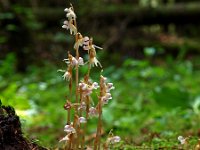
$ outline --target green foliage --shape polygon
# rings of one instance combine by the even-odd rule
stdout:
[[[153,63],[147,60],[135,60],[127,59],[120,68],[112,66],[104,70],[104,74],[110,76],[110,80],[114,81],[115,89],[113,92],[113,101],[111,100],[109,105],[103,109],[103,117],[105,125],[104,128],[108,133],[110,128],[114,128],[114,133],[121,136],[127,142],[117,144],[113,149],[136,149],[137,146],[144,147],[163,147],[180,146],[177,140],[178,135],[182,135],[186,137],[193,135],[189,143],[194,146],[197,142],[196,136],[199,129],[199,107],[200,109],[199,95],[200,91],[199,86],[200,81],[199,77],[200,73],[195,67],[198,62],[195,58],[192,62],[188,60],[184,61],[176,61],[169,59],[164,62],[159,60],[160,63]],[[14,64],[14,57],[11,53],[3,62],[0,69],[1,73],[0,84],[1,91],[0,98],[4,104],[11,104],[16,108],[17,112],[22,118],[22,123],[27,134],[32,137],[37,137],[42,144],[48,146],[55,146],[63,135],[62,128],[66,122],[66,112],[62,107],[65,101],[63,95],[67,95],[66,85],[57,70],[59,68],[48,64],[42,69],[35,67],[29,67],[29,72],[24,75],[17,74],[11,69]],[[94,128],[94,124],[90,124],[88,132],[91,133],[95,132]],[[84,75],[84,69],[79,71]],[[97,73],[94,77],[99,76]]]
[[[23,6],[19,4],[14,4],[16,5],[12,5],[13,12],[18,16],[19,15],[24,17],[20,18],[24,20],[22,20],[25,25],[30,31],[33,30],[37,30],[41,28],[42,26],[42,24],[37,21],[36,20],[35,16],[33,12],[32,8]]]
[[[16,58],[14,53],[9,53],[4,60],[0,60],[0,78],[1,76],[5,76],[9,77],[7,76],[11,76],[15,73],[15,69],[16,65],[15,67],[16,62]]]
[[[186,109],[189,105],[190,98],[189,97],[189,93],[186,91],[182,90],[178,88],[163,87],[161,88],[157,88],[154,93],[154,98],[157,103],[161,106],[168,107],[166,108],[173,107],[171,108],[178,107],[186,107]]]

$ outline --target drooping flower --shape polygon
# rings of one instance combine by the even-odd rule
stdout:
[[[114,144],[120,142],[121,138],[118,136],[115,136],[108,138],[108,142],[112,144]]]
[[[100,83],[101,95],[100,99],[101,97],[101,101],[103,105],[108,103],[111,98],[112,100],[112,97],[110,91],[110,90],[114,89],[113,83],[106,83],[107,78],[101,75],[100,78]]]
[[[68,80],[70,80],[72,76],[70,72],[67,70],[64,74],[63,76],[64,80],[70,81]]]
[[[82,33],[77,33],[76,36],[76,41],[74,45],[74,49],[78,49],[79,47],[83,45],[83,39],[84,39],[82,35],[80,34]]]
[[[66,16],[68,20],[66,20],[64,21],[64,25],[61,27],[67,29],[68,30],[69,29],[70,30],[70,34],[72,34],[76,35],[77,31],[76,25],[75,24],[76,14],[74,12],[72,7],[68,8],[67,8],[63,11],[67,12]]]
[[[68,100],[67,100],[64,106],[64,109],[67,110],[71,109],[72,105],[70,101]]]
[[[82,57],[79,57],[78,62],[79,65],[84,65],[84,62]]]
[[[88,96],[93,92],[93,90],[98,88],[99,87],[97,82],[95,82],[91,84],[92,83],[88,84],[84,82],[80,82],[79,85],[79,89],[83,97]]]
[[[66,21],[68,20],[64,21],[62,28],[64,28],[68,30],[69,28],[70,30],[70,26],[68,21]]]
[[[80,46],[82,46],[84,50],[87,50],[89,55],[89,62],[92,66],[96,65],[94,66],[100,66],[102,68],[101,64],[98,60],[96,56],[96,52],[95,47],[102,49],[102,48],[99,47],[94,45],[93,43],[93,39],[86,36],[83,38],[81,34],[78,33],[77,35],[76,42],[74,46],[75,49],[79,47]]]
[[[84,50],[88,50],[89,51],[92,47],[100,49],[104,49],[98,46],[93,44],[93,38],[90,38],[86,36],[83,38],[83,48]]]
[[[87,121],[85,117],[79,117],[79,123],[86,123]]]
[[[77,33],[77,29],[75,25],[74,26],[73,21],[66,21],[68,20],[64,21],[64,25],[61,27],[65,29],[70,30],[70,34],[74,34],[74,35]]]
[[[77,59],[74,57],[72,57],[72,61],[71,62],[72,66],[76,66],[78,63]]]
[[[85,50],[89,50],[90,48],[90,44],[91,46],[89,37],[85,36],[87,37],[84,37],[83,42],[83,49]]]
[[[82,56],[81,58],[80,56],[78,60],[70,54],[68,55],[68,59],[64,59],[65,63],[66,63],[72,66],[73,67],[77,65],[84,65],[84,62]]]
[[[72,7],[68,8],[66,8],[63,10],[67,13],[66,16],[68,19],[68,20],[72,20],[76,19],[76,14],[74,12]]]
[[[110,92],[110,90],[115,89],[115,86],[114,88],[113,83],[107,83],[106,88],[106,92]]]
[[[91,108],[90,106],[88,115],[91,117],[97,117],[98,116],[98,112],[96,108],[92,107]]]
[[[82,82],[78,84],[80,85],[79,86],[81,90],[85,90],[86,89],[88,85],[86,83]]]
[[[106,93],[102,98],[101,96],[101,100],[103,104],[107,104],[108,103],[111,98],[112,100],[112,97],[110,93]]]
[[[79,84],[80,92],[81,92],[83,97],[88,96],[92,93],[93,88],[91,87],[87,84],[83,82],[82,82],[80,83]]]
[[[76,131],[73,126],[73,124],[69,124],[71,125],[65,125],[64,130],[65,132],[70,133],[76,133]]]
[[[78,110],[86,110],[86,103],[85,102],[81,102],[80,107],[79,105]]]
[[[92,94],[92,90],[94,90],[90,87],[87,87],[86,89],[82,91],[82,92],[83,97],[90,96],[88,95]]]
[[[89,61],[92,66],[94,66],[94,65],[98,67],[98,64],[102,69],[101,63],[97,60],[96,55],[96,51],[93,45],[92,45],[90,50],[89,51]]]
[[[188,139],[183,137],[184,136],[178,136],[178,140],[182,145],[186,143],[186,139]]]
[[[97,82],[94,82],[92,85],[93,89],[95,89],[99,88],[99,86]]]

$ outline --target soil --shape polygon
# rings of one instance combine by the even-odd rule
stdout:
[[[19,118],[19,116],[17,116],[13,107],[9,106],[5,106],[1,104],[1,100],[0,102],[0,150],[47,150],[47,149],[37,145],[38,144],[32,143],[27,139],[23,137],[23,134],[21,128],[21,124]]]

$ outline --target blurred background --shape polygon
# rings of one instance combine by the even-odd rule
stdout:
[[[66,113],[63,107],[68,92],[67,83],[63,81],[62,74],[56,71],[59,69],[65,69],[66,67],[62,60],[67,57],[67,50],[73,51],[74,40],[68,31],[61,28],[65,17],[64,8],[69,7],[72,2],[77,15],[78,29],[82,34],[93,38],[95,44],[104,48],[103,50],[97,50],[98,59],[103,66],[104,71],[103,74],[108,77],[110,81],[114,83],[116,89],[112,92],[114,97],[104,109],[104,130],[108,133],[110,129],[114,129],[114,133],[120,135],[127,144],[132,145],[136,145],[169,143],[177,140],[178,135],[192,136],[196,137],[200,136],[200,129],[198,125],[200,120],[200,77],[200,4],[199,0],[101,0],[59,1],[51,0],[45,1],[33,0],[29,1],[23,0],[4,0],[0,2],[0,98],[5,105],[9,104],[15,107],[17,112],[21,117],[24,133],[35,141],[38,140],[41,144],[49,147],[57,145],[60,138],[64,135],[63,128],[66,122]],[[101,68],[93,68],[92,73],[92,78],[97,79]],[[95,121],[91,121],[91,126],[87,132],[92,134],[95,130],[94,125]],[[84,75],[87,70],[84,66],[81,70],[81,75]],[[82,56],[85,56],[85,52],[80,52]]]

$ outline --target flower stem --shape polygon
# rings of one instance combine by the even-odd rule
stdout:
[[[101,97],[103,97],[104,87],[104,82],[102,77],[100,77],[100,97],[98,97],[99,103],[98,101],[97,107],[99,114],[98,120],[98,124],[96,134],[96,138],[94,144],[94,150],[100,150],[101,131],[102,129],[101,130],[102,126],[102,104]]]
[[[76,66],[75,71],[76,69],[75,83],[76,81],[76,98],[75,102],[78,103],[79,103],[79,85],[78,87],[79,79],[79,65],[77,62]],[[74,146],[75,148],[79,147],[79,142],[76,141],[79,141],[79,132],[77,132],[77,138],[78,139],[74,139]],[[78,118],[76,118],[78,115],[78,107],[75,107],[74,119],[76,120]],[[76,53],[76,58],[78,61],[79,57],[79,47],[78,47],[75,49]],[[74,121],[74,126],[76,130],[76,131],[79,130],[77,126],[77,121]],[[77,23],[75,19],[74,21],[74,25],[77,29],[77,31],[78,33]],[[77,34],[75,36],[75,42],[78,42]],[[73,9],[73,6],[72,7]]]
[[[101,134],[102,120],[102,105],[101,100],[99,97],[98,110],[99,111],[98,124],[96,134],[96,136],[94,144],[94,150],[100,150],[100,142]]]
[[[72,80],[73,82],[72,78],[73,80],[72,76],[69,83],[69,90],[70,94],[69,95],[69,99],[71,102],[72,96]],[[71,110],[72,109],[68,109],[67,122],[68,126],[70,124],[71,120],[70,116],[71,112],[70,114]],[[71,65],[70,67],[70,71],[72,72]]]

